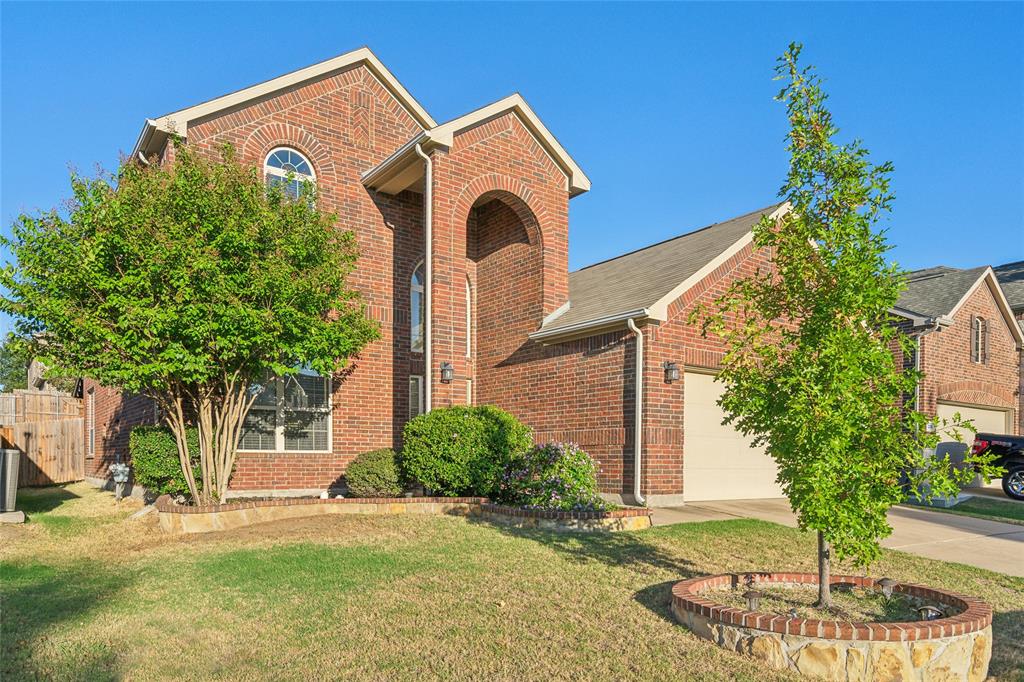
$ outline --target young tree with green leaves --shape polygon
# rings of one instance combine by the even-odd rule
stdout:
[[[890,163],[873,165],[860,141],[840,144],[818,75],[798,64],[801,46],[793,43],[779,60],[776,77],[785,83],[776,99],[785,103],[790,127],[788,135],[789,173],[779,194],[788,200],[791,209],[776,220],[765,217],[754,229],[755,246],[771,254],[774,268],[736,281],[712,306],[695,310],[694,320],[701,319],[704,333],[718,335],[728,347],[719,378],[726,386],[721,402],[731,424],[765,448],[778,465],[778,479],[803,529],[817,531],[820,585],[819,606],[831,606],[829,585],[831,553],[864,567],[880,555],[879,540],[891,533],[886,511],[906,499],[908,489],[920,497],[955,495],[976,473],[970,468],[957,469],[944,457],[928,456],[940,438],[924,415],[907,406],[921,375],[901,359],[914,353],[914,340],[898,330],[891,312],[904,285],[899,267],[885,261],[889,247],[877,224],[891,206]],[[958,420],[939,428],[958,440],[966,425]],[[976,460],[985,475],[995,473],[981,459]]]
[[[13,335],[9,335],[0,346],[0,390],[7,392],[17,389],[23,389],[27,387],[28,366],[31,359],[30,345],[23,340]]]
[[[36,351],[48,366],[154,399],[175,436],[183,473],[197,504],[224,500],[244,419],[268,376],[287,376],[307,367],[327,376],[338,371],[379,333],[347,281],[358,257],[353,233],[336,227],[337,218],[318,209],[315,188],[307,184],[294,201],[279,188],[268,189],[256,168],[240,163],[226,146],[219,160],[209,159],[185,145],[179,145],[173,164],[123,163],[116,177],[72,177],[72,196],[67,211],[21,216],[4,242],[15,258],[0,274],[0,284],[7,290],[0,307],[17,318],[18,331],[26,338],[46,338]],[[201,474],[197,481],[188,460],[187,425],[198,426]]]

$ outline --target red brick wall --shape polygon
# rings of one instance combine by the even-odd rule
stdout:
[[[212,154],[226,141],[233,144],[243,160],[260,166],[268,152],[279,145],[290,146],[304,153],[314,166],[323,209],[338,213],[340,227],[355,232],[361,256],[351,282],[362,294],[370,316],[381,324],[382,337],[353,361],[355,370],[335,380],[333,395],[333,451],[329,453],[240,453],[231,487],[238,489],[294,488],[323,488],[339,479],[348,461],[361,451],[393,446],[408,412],[408,376],[414,369],[421,371],[422,362],[409,351],[409,281],[417,261],[422,258],[422,196],[409,192],[393,197],[368,191],[360,184],[360,175],[380,162],[421,130],[414,120],[363,66],[356,67],[201,123],[188,130],[188,143]]]
[[[95,426],[95,457],[88,457],[89,410],[87,406],[84,410],[85,418],[84,422],[86,450],[85,473],[86,477],[108,478],[107,468],[119,459],[123,462],[129,462],[128,441],[131,429],[138,425],[154,423],[155,417],[154,404],[149,399],[139,396],[124,396],[116,390],[104,387],[87,378],[83,384],[83,402],[88,405],[90,391],[94,391],[95,401],[95,413],[93,417]]]
[[[522,312],[502,343],[521,345],[527,342],[526,334],[539,326],[542,316],[561,306],[568,298],[568,202],[567,179],[514,114],[509,113],[456,135],[450,150],[432,152],[434,168],[433,339],[433,373],[444,360],[452,363],[459,379],[449,385],[433,382],[433,407],[465,402],[465,379],[481,372],[477,395],[494,395],[485,384],[514,381],[515,370],[507,365],[489,368],[472,366],[465,356],[465,283],[467,275],[476,284],[475,272],[480,268],[486,280],[498,260],[513,264],[502,248],[476,259],[465,256],[489,240],[502,239],[488,233],[507,229],[513,213],[523,225],[531,246],[508,244],[509,251],[530,254],[532,266],[518,265],[515,278],[532,292],[540,291],[541,304],[530,293],[529,312]],[[478,224],[482,207],[485,218],[494,199],[498,199],[510,213],[485,219],[495,225],[486,231]],[[476,286],[477,306],[483,300],[485,314],[490,296],[483,286]],[[532,319],[532,329],[526,330],[527,317]]]
[[[953,324],[943,331],[925,335],[921,350],[921,368],[925,375],[921,388],[921,411],[932,416],[936,415],[938,401],[946,401],[984,405],[1012,409],[1015,432],[1020,433],[1020,356],[1010,331],[998,308],[992,291],[987,284],[981,284],[955,314]],[[989,328],[987,362],[981,364],[972,362],[970,341],[971,321],[973,316],[980,316],[987,320]]]

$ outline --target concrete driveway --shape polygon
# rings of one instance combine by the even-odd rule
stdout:
[[[881,542],[882,546],[915,554],[929,558],[966,564],[1016,576],[1024,576],[1024,526],[915,508],[895,507],[889,512],[889,521],[893,528],[893,534]],[[656,526],[674,523],[739,518],[754,518],[796,527],[796,521],[787,499],[765,499],[709,502],[696,502],[678,507],[657,508],[653,510],[653,521]]]

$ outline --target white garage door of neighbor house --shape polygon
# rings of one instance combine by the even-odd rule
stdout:
[[[724,389],[723,385],[715,382],[713,375],[686,371],[684,381],[684,499],[688,501],[773,498],[783,497],[782,490],[775,481],[777,470],[775,463],[762,448],[751,448],[750,441],[731,426],[722,423],[726,415],[716,403]]]
[[[937,404],[937,414],[940,419],[952,420],[954,414],[959,412],[962,420],[971,419],[977,432],[998,433],[1003,434],[1008,432],[1008,414],[1007,410],[1001,410],[989,407],[975,405],[971,406],[941,403]],[[973,435],[969,432],[962,432],[963,439],[969,444],[973,439]]]
[[[983,406],[973,405],[974,406],[938,403],[937,408],[937,416],[941,419],[952,420],[954,414],[959,413],[962,420],[970,419],[977,432],[988,433],[1008,433],[1010,424],[1009,413],[1005,411]],[[957,456],[962,456],[973,441],[973,434],[962,430],[961,434],[964,444],[951,440],[940,443],[935,452],[939,455],[950,453],[952,461],[958,461]],[[967,487],[999,487],[998,480],[991,482],[986,486],[979,476]]]

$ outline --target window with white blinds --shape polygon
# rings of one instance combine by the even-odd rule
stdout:
[[[304,369],[297,374],[281,378],[272,378],[259,388],[260,392],[244,422],[242,436],[239,446],[242,451],[281,451],[314,452],[330,451],[331,445],[331,407],[330,402],[331,386],[330,379]]]
[[[409,377],[409,420],[423,413],[424,409],[424,385],[422,376],[413,375]]]

